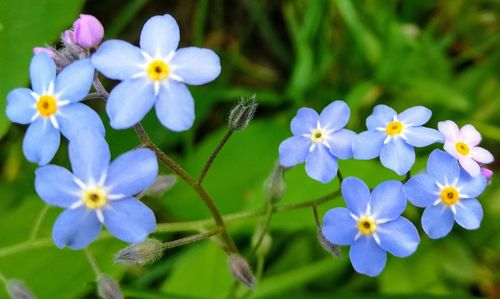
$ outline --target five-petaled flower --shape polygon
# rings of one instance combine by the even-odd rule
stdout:
[[[300,108],[291,123],[291,130],[294,136],[287,139],[281,143],[279,148],[280,164],[285,167],[289,167],[305,162],[306,173],[312,178],[321,182],[327,183],[334,179],[337,173],[338,167],[337,158],[344,159],[348,159],[352,157],[352,140],[356,134],[353,132],[344,128],[348,121],[350,116],[350,110],[346,103],[342,101],[335,101],[323,109],[320,115],[314,110],[310,108]]]
[[[36,170],[35,188],[39,196],[49,204],[67,209],[58,216],[53,228],[53,239],[57,247],[62,248],[67,246],[73,249],[79,249],[87,247],[99,234],[103,224],[109,232],[119,239],[132,243],[143,241],[156,228],[156,221],[153,212],[145,205],[133,196],[141,192],[153,184],[158,172],[158,164],[154,152],[145,148],[133,150],[123,154],[110,163],[110,152],[107,143],[99,133],[89,130],[83,130],[78,133],[79,137],[69,142],[69,154],[73,173],[60,166],[51,165],[44,166]]]
[[[476,176],[481,173],[481,169],[478,163],[490,163],[494,161],[493,155],[484,148],[477,146],[481,140],[481,134],[471,125],[466,125],[459,129],[455,122],[448,120],[446,121],[438,122],[438,129],[445,136],[444,147],[445,150],[459,161],[460,165],[472,176]]]
[[[428,236],[435,239],[446,236],[451,230],[455,221],[464,228],[471,230],[479,228],[483,216],[483,212],[480,202],[475,198],[483,192],[487,184],[485,176],[481,176],[471,177],[468,173],[461,169],[456,159],[447,153],[443,151],[436,149],[431,154],[428,160],[427,167],[427,174],[419,174],[411,178],[405,185],[403,189],[409,201],[419,207],[424,207],[425,209],[421,219],[423,228]]]
[[[349,255],[352,265],[357,272],[370,276],[378,276],[385,266],[388,252],[395,256],[406,257],[412,254],[416,249],[420,241],[417,229],[410,221],[401,216],[406,206],[406,199],[402,190],[402,183],[397,181],[387,181],[380,184],[370,194],[370,190],[362,180],[354,177],[350,177],[343,180],[341,189],[347,208],[335,208],[327,212],[323,219],[322,232],[328,241],[334,244],[351,246]]]
[[[184,83],[192,85],[200,85],[212,81],[219,76],[221,70],[219,57],[212,50],[193,47],[184,48],[176,50],[180,39],[179,28],[173,17],[167,14],[162,16],[154,16],[145,23],[140,36],[140,48],[119,40],[112,40],[104,42],[92,57],[92,62],[96,68],[108,78],[123,81],[111,91],[106,108],[113,128],[118,129],[128,128],[139,122],[155,104],[157,117],[164,126],[173,131],[183,131],[188,129],[192,126],[195,117],[194,108],[194,102],[190,92]]]
[[[89,92],[93,79],[94,69],[89,59],[80,60],[66,67],[56,76],[56,65],[47,53],[39,53],[32,58],[30,68],[32,90],[25,88],[16,88],[7,95],[7,102],[6,114],[12,122],[23,124],[30,124],[23,141],[23,150],[26,157],[29,161],[44,165],[50,162],[59,148],[60,140],[60,132],[70,140],[77,137],[77,133],[82,127],[94,129],[104,136],[104,127],[97,113],[84,104],[79,103]]]
[[[400,175],[407,173],[411,168],[415,161],[415,156],[414,147],[424,147],[437,142],[442,142],[443,136],[436,130],[421,126],[428,122],[432,114],[430,110],[422,106],[417,106],[407,109],[398,115],[393,109],[385,105],[377,105],[374,109],[373,113],[367,118],[366,123],[368,130],[359,134],[353,141],[353,154],[355,159],[372,159],[380,156],[381,163],[386,167],[393,170]]]

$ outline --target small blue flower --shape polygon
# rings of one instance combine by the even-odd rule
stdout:
[[[349,120],[350,112],[349,108],[345,102],[341,101],[335,101],[323,109],[319,116],[315,110],[308,108],[300,108],[291,123],[291,130],[294,136],[287,139],[282,142],[279,147],[280,164],[285,167],[290,167],[305,162],[307,174],[312,178],[321,182],[327,183],[334,179],[338,170],[338,164],[337,159],[348,159],[352,157],[352,140],[356,134],[349,130],[343,129]]]
[[[31,61],[30,70],[32,89],[22,88],[15,89],[7,95],[7,104],[6,113],[10,121],[21,124],[29,124],[23,143],[23,150],[26,157],[29,161],[44,165],[50,162],[59,148],[60,140],[60,132],[68,139],[73,139],[81,128],[87,128],[94,129],[104,136],[104,127],[97,113],[84,104],[79,103],[89,92],[94,74],[94,69],[88,58],[73,63],[65,68],[56,76],[56,65],[47,53],[41,53],[34,56]]]
[[[425,208],[422,218],[422,225],[424,230],[428,236],[434,239],[441,238],[447,235],[451,230],[455,221],[464,228],[471,230],[479,228],[483,216],[483,212],[480,202],[475,198],[483,192],[487,184],[486,178],[482,176],[471,177],[465,170],[461,169],[458,162],[454,157],[443,151],[435,149],[431,154],[428,160],[426,174],[419,174],[411,178],[406,184],[403,189],[409,201],[419,207]]]
[[[38,194],[46,203],[67,209],[57,218],[53,228],[53,239],[57,247],[62,248],[67,246],[73,249],[83,249],[96,239],[103,224],[111,234],[123,241],[133,243],[142,241],[156,228],[156,221],[153,212],[140,201],[133,197],[153,184],[158,172],[158,166],[156,156],[151,150],[143,148],[130,151],[120,156],[110,163],[110,153],[108,145],[100,134],[89,130],[83,130],[78,133],[78,137],[69,142],[69,155],[73,173],[62,167],[54,165],[44,166],[36,170],[35,187]]]
[[[323,220],[322,233],[330,243],[334,244],[351,246],[349,255],[352,265],[357,272],[370,276],[378,276],[385,267],[387,257],[386,252],[398,257],[406,257],[410,255],[416,250],[420,240],[417,229],[409,220],[400,216],[406,207],[406,201],[402,189],[402,183],[394,180],[381,183],[371,193],[366,184],[361,179],[350,177],[343,180],[341,189],[347,208],[335,208],[327,212]]]
[[[359,134],[353,141],[353,155],[355,159],[372,159],[380,156],[381,163],[387,168],[391,169],[400,175],[407,173],[411,168],[415,161],[415,156],[414,147],[424,147],[434,143],[443,141],[443,136],[436,130],[421,126],[430,120],[432,113],[430,110],[422,106],[417,106],[407,109],[398,115],[393,109],[385,105],[377,105],[374,109],[373,113],[367,118],[366,123],[368,130]]]
[[[185,83],[192,85],[200,85],[212,81],[219,76],[221,69],[219,57],[212,50],[193,47],[177,49],[180,38],[179,28],[174,18],[168,14],[161,16],[154,16],[145,23],[140,36],[140,48],[119,40],[112,40],[104,42],[92,57],[92,62],[99,71],[109,78],[122,81],[111,91],[106,108],[113,128],[118,129],[128,128],[141,121],[148,111],[155,105],[157,117],[164,126],[173,131],[183,131],[188,129],[192,126],[195,116],[193,99]]]

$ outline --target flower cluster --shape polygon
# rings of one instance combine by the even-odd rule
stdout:
[[[305,162],[307,176],[323,183],[328,183],[336,177],[339,170],[337,159],[347,159],[351,158],[363,160],[379,157],[382,165],[398,174],[410,176],[410,171],[415,161],[415,147],[424,147],[436,143],[444,143],[444,151],[436,149],[430,155],[427,165],[427,173],[416,175],[407,182],[390,181],[382,182],[371,191],[365,183],[356,177],[341,179],[341,191],[347,208],[334,208],[325,214],[321,234],[329,243],[350,246],[350,259],[355,271],[370,276],[381,274],[386,262],[386,251],[397,257],[407,257],[416,250],[420,240],[416,227],[407,219],[401,216],[406,207],[407,200],[416,206],[425,208],[422,218],[422,226],[425,233],[432,239],[444,237],[450,232],[455,221],[463,228],[471,230],[479,228],[483,215],[482,206],[476,198],[483,192],[492,173],[479,165],[493,162],[492,154],[478,145],[482,137],[471,124],[460,128],[450,120],[438,123],[438,130],[421,126],[431,119],[432,111],[422,106],[411,107],[400,113],[385,105],[377,105],[366,121],[367,131],[357,134],[344,128],[348,123],[350,112],[346,102],[334,101],[319,114],[311,108],[300,108],[290,124],[293,136],[283,141],[279,147],[280,163],[283,167],[290,167]]]

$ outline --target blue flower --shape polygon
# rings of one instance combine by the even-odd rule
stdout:
[[[415,156],[414,147],[424,147],[434,143],[443,141],[443,136],[436,130],[424,127],[422,127],[430,118],[432,114],[430,110],[422,106],[417,106],[409,108],[398,115],[393,109],[385,105],[377,105],[374,109],[373,113],[367,118],[366,123],[368,130],[359,134],[353,141],[353,155],[355,159],[372,159],[380,156],[381,163],[386,167],[393,170],[400,175],[407,173],[411,168],[415,161]]]
[[[65,68],[56,76],[56,65],[47,53],[41,53],[34,56],[31,61],[30,70],[32,89],[22,88],[15,89],[7,95],[7,104],[6,113],[10,121],[21,124],[29,124],[23,143],[23,150],[26,157],[29,161],[44,165],[50,162],[59,148],[60,140],[60,132],[68,139],[73,139],[81,128],[87,128],[94,129],[104,136],[104,127],[97,113],[84,104],[79,103],[89,92],[94,77],[94,69],[89,59],[83,59],[73,63]]]
[[[106,108],[113,128],[118,129],[128,128],[141,121],[148,111],[155,105],[157,117],[164,126],[174,131],[183,131],[188,129],[192,126],[195,116],[193,99],[185,83],[192,85],[200,85],[212,81],[219,76],[221,70],[219,57],[212,50],[193,47],[177,49],[180,38],[179,28],[174,18],[168,14],[161,16],[154,16],[145,23],[140,36],[140,48],[119,40],[112,40],[104,42],[92,57],[92,62],[96,68],[108,78],[123,81],[111,91]]]
[[[451,230],[455,221],[464,228],[471,230],[479,228],[483,216],[483,212],[480,202],[475,198],[483,192],[487,184],[486,178],[482,175],[474,177],[470,176],[465,170],[461,169],[458,162],[454,157],[443,151],[435,149],[431,154],[428,160],[426,174],[419,174],[411,178],[406,184],[403,189],[410,202],[419,207],[425,208],[422,218],[422,225],[424,230],[428,236],[434,239],[441,238],[447,235]]]
[[[335,101],[323,109],[319,116],[315,110],[308,108],[300,108],[291,123],[291,130],[294,136],[287,139],[282,142],[279,147],[280,164],[285,167],[290,167],[305,162],[307,174],[312,178],[321,182],[327,183],[334,179],[337,173],[338,167],[337,159],[347,159],[352,157],[352,140],[356,134],[349,130],[343,129],[349,120],[350,112],[349,108],[345,102],[341,101]]]
[[[62,167],[54,165],[44,166],[36,170],[35,187],[38,194],[46,203],[67,209],[57,218],[53,228],[53,239],[57,247],[62,248],[67,246],[73,249],[85,248],[96,239],[103,224],[110,233],[119,239],[130,243],[141,242],[155,229],[156,223],[155,217],[152,211],[140,201],[133,197],[153,184],[158,172],[158,166],[156,156],[151,150],[143,148],[130,151],[120,156],[110,163],[110,153],[108,145],[102,136],[94,131],[84,130],[79,132],[79,137],[69,141],[69,155],[73,173]]]
[[[402,189],[402,183],[394,180],[381,183],[371,193],[366,184],[361,179],[350,177],[343,180],[341,189],[347,208],[335,208],[327,212],[323,220],[322,232],[328,241],[334,244],[351,246],[349,255],[352,265],[357,272],[370,276],[377,276],[384,269],[387,257],[386,252],[398,257],[407,257],[415,251],[420,241],[417,229],[409,220],[400,216],[406,207],[406,201]]]

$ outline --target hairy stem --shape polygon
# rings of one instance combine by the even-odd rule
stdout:
[[[233,128],[229,128],[223,137],[219,142],[207,161],[206,162],[199,176],[198,175],[197,183],[201,185],[212,164],[219,153],[225,144],[231,136],[233,134],[234,130]]]
[[[203,240],[209,238],[222,232],[224,230],[220,227],[218,227],[210,231],[204,232],[183,238],[168,242],[164,242],[162,245],[164,250],[165,249],[169,249],[188,244]]]
[[[257,241],[253,247],[250,253],[251,257],[255,255],[258,249],[262,243],[264,239],[269,228],[270,223],[273,213],[273,203],[269,202],[266,207],[266,212],[263,220],[262,221],[260,229],[260,234]]]
[[[84,250],[86,257],[90,264],[97,277],[101,274],[101,272],[93,255],[89,249],[87,248],[84,249]]]
[[[31,233],[30,235],[30,239],[28,240],[32,241],[36,239],[36,236],[38,232],[44,218],[50,206],[49,205],[45,205],[40,212],[37,218]]]

